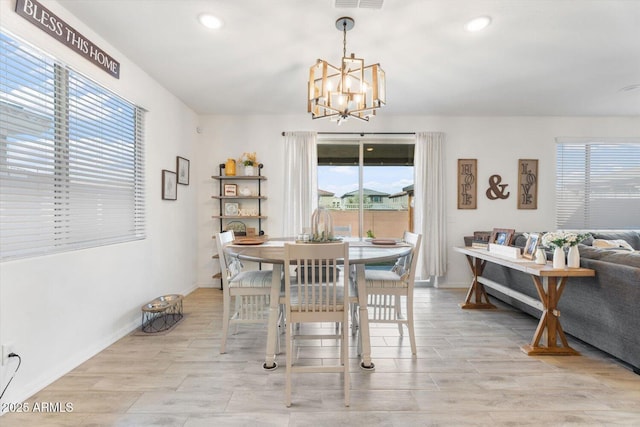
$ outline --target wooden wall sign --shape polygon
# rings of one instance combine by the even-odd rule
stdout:
[[[486,191],[486,196],[491,200],[502,199],[506,199],[510,196],[510,192],[505,190],[509,184],[501,184],[502,180],[501,176],[497,174],[489,176],[489,187]]]
[[[120,68],[120,64],[89,40],[45,7],[35,0],[16,0],[15,12],[37,27],[79,54],[105,71],[114,77],[119,79]]]
[[[457,191],[458,209],[477,209],[477,159],[458,159],[458,189]]]
[[[538,159],[518,159],[518,209],[537,209],[538,170]]]

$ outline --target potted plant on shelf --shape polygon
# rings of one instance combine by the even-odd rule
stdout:
[[[244,152],[238,161],[244,166],[244,172],[245,176],[255,176],[255,168],[258,164],[257,161],[257,157],[255,152],[250,153]]]

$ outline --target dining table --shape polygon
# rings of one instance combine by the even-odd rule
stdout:
[[[358,303],[359,330],[362,347],[360,367],[364,370],[374,370],[375,366],[371,358],[371,354],[365,274],[365,265],[370,264],[394,261],[401,257],[408,255],[412,249],[412,245],[392,239],[367,239],[345,238],[349,245],[349,266],[355,266]],[[224,248],[226,253],[241,260],[263,263],[272,264],[273,268],[273,276],[268,317],[268,327],[265,360],[262,368],[269,370],[277,368],[276,355],[279,313],[278,307],[282,283],[282,273],[284,265],[284,243],[295,243],[295,238],[246,239],[238,238]],[[306,244],[316,244],[311,242]]]

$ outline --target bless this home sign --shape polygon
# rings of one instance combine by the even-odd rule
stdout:
[[[119,79],[120,69],[120,63],[107,54],[93,43],[45,7],[35,0],[16,0],[16,13],[51,36],[78,53],[114,77]]]

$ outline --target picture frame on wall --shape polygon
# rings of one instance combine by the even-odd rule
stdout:
[[[224,184],[224,196],[237,196],[237,185],[235,184]]]
[[[530,259],[534,259],[540,236],[538,233],[530,233],[524,248],[523,247],[523,252],[522,257]]]
[[[515,232],[515,229],[494,228],[491,235],[489,239],[489,243],[501,245],[505,246],[509,246]]]
[[[458,209],[477,209],[477,159],[458,159],[458,169],[457,173],[458,179],[457,195],[458,205]]]
[[[162,200],[177,200],[177,176],[176,172],[171,171],[167,170],[162,170]]]
[[[183,185],[189,185],[190,163],[188,159],[178,156],[177,157],[177,162],[176,166],[177,174],[177,183]]]
[[[538,159],[518,159],[518,196],[517,209],[537,209],[538,177]]]

